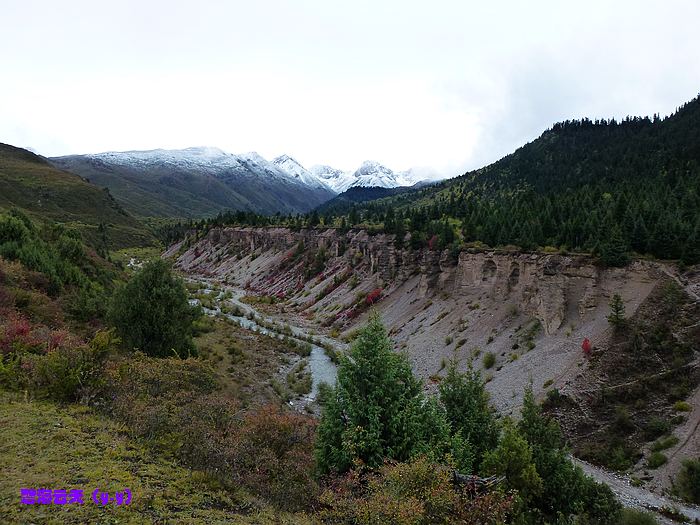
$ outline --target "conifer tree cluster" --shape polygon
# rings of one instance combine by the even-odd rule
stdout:
[[[555,125],[538,139],[491,165],[433,187],[357,205],[350,212],[356,219],[349,224],[381,224],[384,231],[402,236],[411,232],[411,245],[437,248],[449,247],[457,239],[464,243],[479,242],[492,247],[514,245],[526,250],[550,247],[598,254],[604,263],[611,266],[625,266],[631,253],[648,254],[661,259],[679,259],[690,265],[700,261],[700,98],[696,98],[667,119],[629,118],[622,121],[569,121]],[[327,206],[326,224],[333,224],[334,210],[332,203]]]
[[[317,464],[321,474],[341,475],[347,471],[378,472],[384,465],[405,462],[409,465],[420,465],[412,462],[425,458],[436,464],[448,465],[462,474],[503,476],[505,482],[499,489],[515,496],[510,523],[563,523],[616,524],[620,522],[621,507],[608,487],[588,477],[570,461],[560,428],[555,421],[542,415],[530,388],[525,394],[521,421],[516,424],[509,419],[499,422],[489,404],[483,381],[477,371],[458,372],[456,363],[452,362],[439,388],[439,397],[424,395],[420,382],[413,375],[406,357],[392,351],[391,343],[378,316],[374,315],[359,335],[347,356],[342,358],[338,370],[338,383],[325,397],[316,443]],[[402,479],[402,486],[423,486],[424,479]],[[413,467],[403,469],[406,476]]]

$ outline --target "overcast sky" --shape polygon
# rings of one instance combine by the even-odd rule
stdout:
[[[268,158],[287,152],[307,166],[322,163],[349,170],[367,158],[379,161],[396,170],[427,166],[448,177],[493,161],[536,137],[554,122],[569,118],[667,114],[700,92],[700,4],[697,0],[621,1],[460,1],[360,0],[130,1],[0,1],[0,141],[29,148],[48,156],[118,150],[215,146],[234,153],[256,151]]]

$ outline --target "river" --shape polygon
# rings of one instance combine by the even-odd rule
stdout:
[[[347,345],[329,337],[317,335],[310,336],[305,329],[285,323],[281,325],[280,321],[267,316],[249,304],[241,301],[242,296],[246,295],[245,290],[209,279],[189,277],[188,281],[197,283],[206,287],[199,291],[206,294],[213,294],[216,290],[220,290],[214,298],[217,305],[215,309],[202,308],[207,315],[222,315],[244,328],[265,335],[282,339],[286,338],[293,339],[300,344],[311,343],[311,350],[308,360],[308,367],[312,380],[312,388],[310,393],[298,400],[289,402],[294,406],[305,406],[315,401],[318,395],[320,384],[325,383],[335,385],[337,373],[337,368],[324,348],[315,342],[331,348],[335,351],[344,351]],[[222,312],[223,305],[237,307],[244,315],[236,315]],[[197,299],[192,299],[190,304],[198,304]]]

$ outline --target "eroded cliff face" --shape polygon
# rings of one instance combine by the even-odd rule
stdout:
[[[438,381],[448,359],[457,359],[464,367],[468,363],[483,370],[495,406],[508,413],[518,409],[524,387],[532,382],[536,394],[551,385],[565,392],[585,367],[580,345],[588,337],[598,349],[606,346],[611,331],[606,318],[613,293],[623,296],[628,314],[632,315],[663,276],[661,266],[650,262],[636,262],[624,269],[601,269],[587,256],[495,251],[466,251],[458,252],[399,249],[393,235],[372,235],[357,229],[342,234],[333,229],[292,231],[285,228],[227,228],[211,230],[205,238],[172,247],[166,255],[176,257],[178,267],[187,272],[200,274],[247,289],[250,294],[277,296],[284,314],[316,331],[347,336],[365,319],[370,309],[379,310],[398,350],[406,352],[416,372],[430,385]],[[483,356],[492,353],[496,364],[486,369]]]
[[[351,272],[360,280],[358,291],[381,287],[386,300],[392,291],[413,278],[418,277],[418,287],[413,292],[414,298],[423,299],[434,296],[465,297],[481,296],[493,302],[508,302],[524,313],[539,320],[546,335],[555,334],[573,314],[583,317],[606,296],[603,284],[612,277],[621,277],[621,270],[600,270],[589,257],[552,254],[530,254],[495,252],[462,252],[457,255],[444,251],[398,249],[392,235],[370,235],[365,231],[352,231],[342,234],[333,229],[292,231],[285,228],[226,228],[214,230],[179,256],[178,264],[183,270],[209,274],[250,288],[253,292],[299,300],[305,292],[316,293],[330,285],[342,275],[345,280]],[[627,279],[653,279],[654,265],[638,263],[623,271]],[[322,268],[312,276],[308,274],[310,261],[319,254],[324,259]],[[346,287],[339,286],[329,294],[341,297]],[[325,295],[315,302],[330,303]],[[307,300],[302,302],[307,308],[314,306]]]

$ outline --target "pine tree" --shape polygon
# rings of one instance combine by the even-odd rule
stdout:
[[[639,217],[635,222],[631,235],[631,247],[638,253],[645,253],[649,240],[649,234],[643,218]]]
[[[367,326],[363,328],[348,354],[342,357],[338,369],[337,384],[324,404],[318,434],[316,449],[317,464],[321,473],[345,472],[358,462],[370,468],[377,468],[387,459],[403,461],[418,453],[426,453],[436,449],[449,449],[449,426],[438,411],[425,402],[421,384],[413,375],[410,364],[405,356],[392,351],[391,344],[378,314],[373,314]]]
[[[619,294],[614,294],[609,304],[611,311],[607,318],[608,322],[614,326],[617,327],[624,325],[626,320],[625,315],[625,307],[624,302],[622,298]]]
[[[699,227],[696,226],[692,234],[688,238],[683,249],[681,258],[681,262],[686,265],[692,265],[700,262],[700,236]]]
[[[533,497],[541,493],[542,489],[542,480],[537,472],[532,455],[532,450],[526,439],[522,437],[515,426],[510,421],[506,421],[501,438],[497,447],[487,452],[484,458],[482,469],[483,474],[505,476],[508,487],[517,491],[520,504],[526,508]]]
[[[600,250],[600,257],[602,262],[607,266],[620,267],[627,265],[630,260],[628,252],[628,246],[622,234],[620,227],[616,225],[611,229],[608,238],[601,243]]]
[[[149,263],[114,293],[109,316],[123,342],[130,348],[136,348],[149,355],[160,357],[172,356],[173,352],[183,357],[195,354],[196,350],[192,341],[193,323],[200,313],[200,309],[189,306],[186,290],[181,280],[172,274],[169,264],[163,260],[158,260]]]
[[[320,221],[320,219],[318,213],[314,210],[309,218],[308,225],[310,227],[314,227],[318,225]]]
[[[621,507],[608,487],[586,476],[580,468],[572,463],[568,456],[561,430],[557,422],[541,413],[530,386],[525,392],[521,417],[517,427],[531,447],[533,461],[537,471],[543,482],[542,491],[531,499],[529,514],[534,518],[534,522],[568,522],[559,519],[585,512],[593,523],[616,525],[619,521]]]
[[[495,447],[498,439],[498,430],[493,411],[489,404],[489,398],[479,372],[470,367],[465,373],[460,373],[457,369],[457,362],[453,360],[450,364],[445,378],[441,381],[439,389],[440,401],[444,407],[453,432],[460,432],[463,438],[470,442],[475,458],[475,465],[478,467],[486,451]]]

